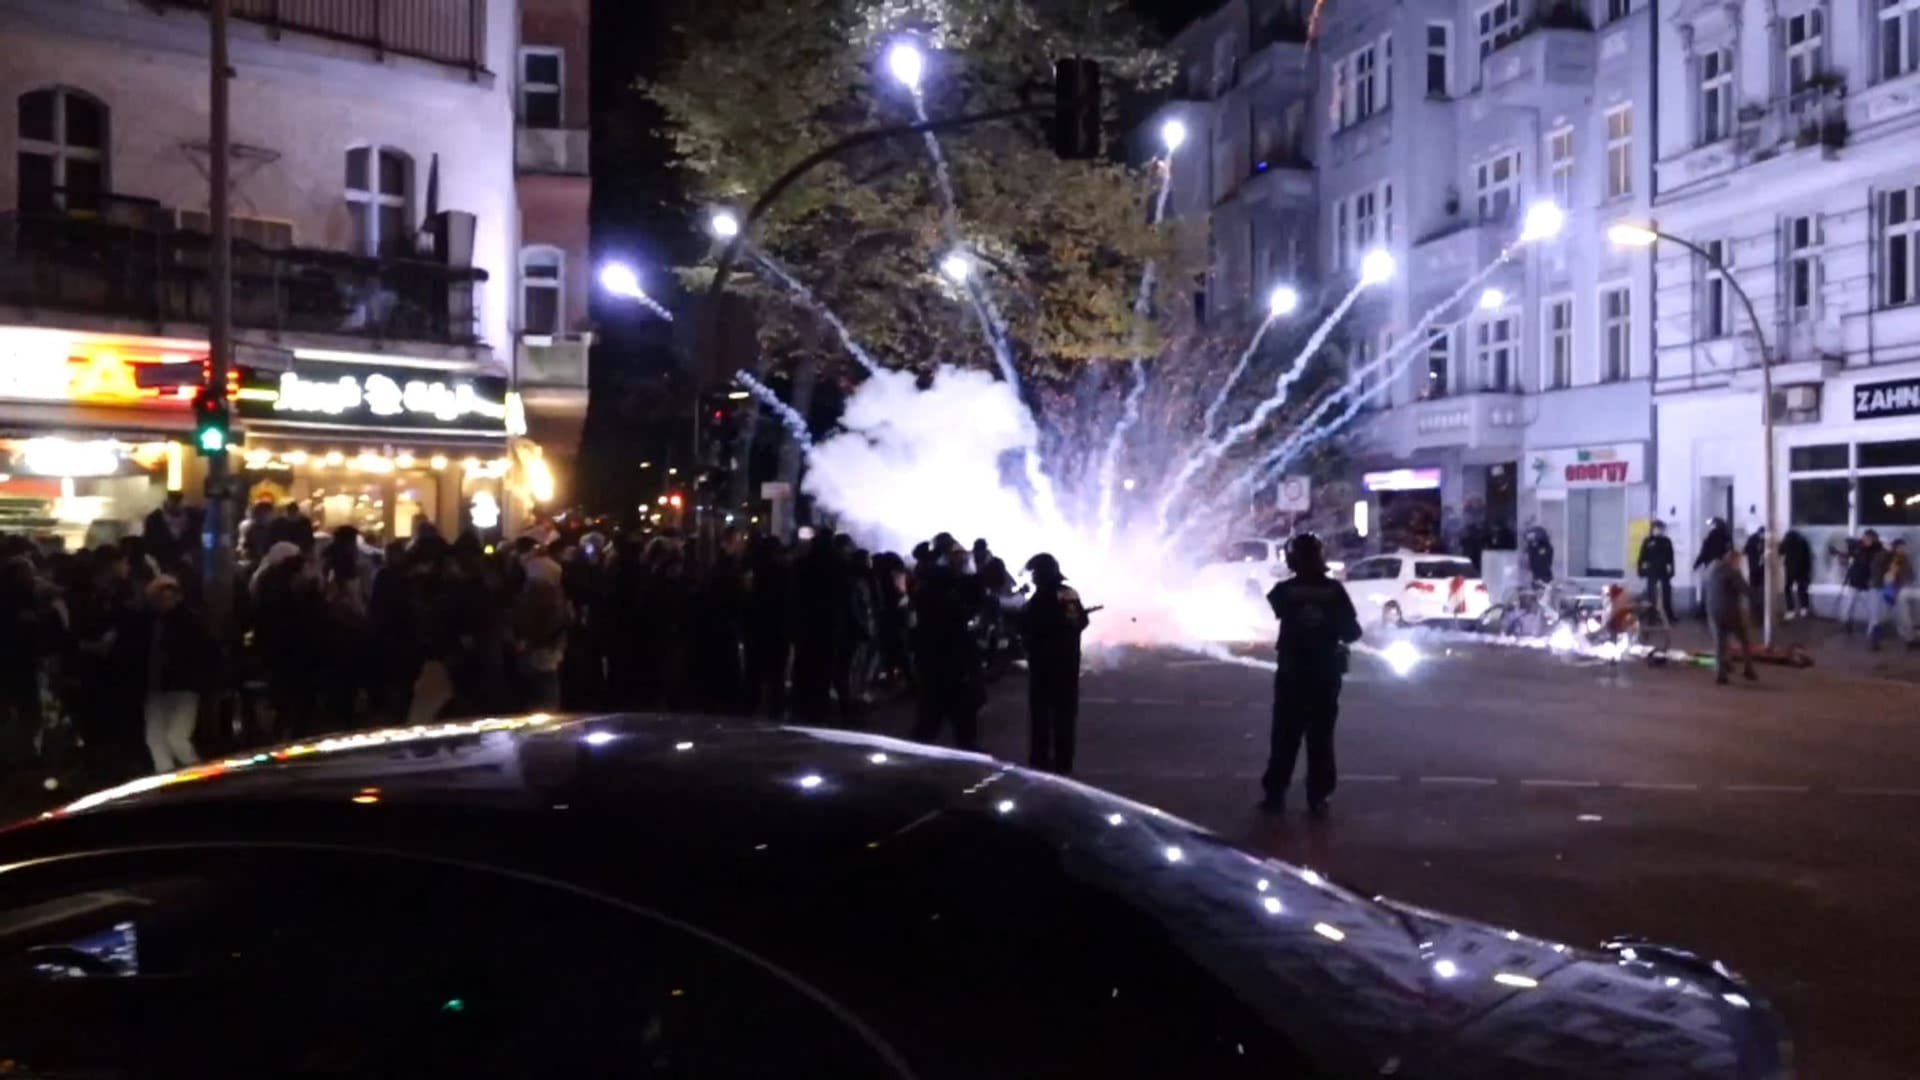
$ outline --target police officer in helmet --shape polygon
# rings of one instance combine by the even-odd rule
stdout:
[[[1260,809],[1272,813],[1281,813],[1303,739],[1307,750],[1306,796],[1310,816],[1323,817],[1336,782],[1333,734],[1349,646],[1363,635],[1357,613],[1343,585],[1329,576],[1322,543],[1316,535],[1302,532],[1289,542],[1285,557],[1293,576],[1273,586],[1267,600],[1279,622],[1270,757],[1262,782],[1265,794]]]
[[[1042,552],[1032,557],[1025,566],[1033,581],[1033,593],[1020,612],[1018,622],[1029,662],[1030,764],[1035,769],[1065,775],[1071,772],[1074,756],[1081,654],[1080,637],[1089,624],[1088,611],[1076,591],[1067,585],[1056,558]]]

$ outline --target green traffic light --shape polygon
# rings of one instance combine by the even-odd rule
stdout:
[[[227,434],[218,428],[208,428],[201,430],[198,434],[197,440],[200,450],[206,453],[216,453],[225,450],[227,443]]]

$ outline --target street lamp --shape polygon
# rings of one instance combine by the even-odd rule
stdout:
[[[889,72],[893,78],[913,93],[918,94],[925,65],[924,55],[914,43],[902,40],[892,45],[887,52],[886,61]]]
[[[1183,121],[1178,118],[1171,118],[1164,122],[1159,132],[1164,145],[1170,155],[1178,150],[1185,141],[1187,136],[1187,128]]]
[[[1505,306],[1507,298],[1503,290],[1496,287],[1488,287],[1481,293],[1478,303],[1479,310],[1491,312],[1499,310]]]
[[[742,226],[736,214],[729,209],[721,208],[712,211],[709,217],[709,229],[716,238],[723,240],[730,240],[739,235]]]
[[[1763,622],[1763,643],[1771,648],[1776,620],[1776,594],[1780,588],[1776,495],[1777,471],[1773,401],[1772,360],[1764,331],[1751,298],[1737,278],[1719,257],[1696,243],[1650,226],[1623,222],[1610,225],[1607,235],[1611,243],[1622,247],[1651,248],[1663,239],[1681,247],[1719,273],[1740,301],[1755,338],[1760,355],[1763,407],[1765,535],[1765,550]]]
[[[1524,215],[1520,240],[1524,242],[1537,242],[1551,239],[1559,235],[1564,228],[1566,217],[1564,210],[1553,202],[1543,200],[1530,205]]]
[[[955,251],[943,257],[940,266],[940,272],[955,285],[964,285],[971,277],[973,270],[973,261],[965,252]]]
[[[1370,285],[1384,283],[1392,278],[1396,269],[1395,259],[1386,249],[1377,248],[1367,252],[1362,259],[1360,267],[1360,279],[1362,284]]]
[[[1295,289],[1285,284],[1272,289],[1269,298],[1269,311],[1272,316],[1277,317],[1288,315],[1296,311],[1299,305],[1299,295]]]

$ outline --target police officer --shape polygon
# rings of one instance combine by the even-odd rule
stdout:
[[[1080,638],[1090,619],[1078,593],[1066,584],[1057,560],[1051,554],[1039,553],[1025,564],[1035,590],[1020,612],[1019,629],[1026,648],[1029,665],[1030,765],[1035,769],[1066,775],[1071,772],[1074,755],[1081,653]]]
[[[1262,781],[1265,794],[1260,809],[1272,813],[1282,812],[1303,737],[1307,748],[1307,803],[1310,816],[1323,818],[1337,781],[1333,737],[1349,645],[1363,636],[1356,612],[1344,587],[1328,576],[1323,544],[1315,534],[1301,533],[1291,540],[1284,556],[1293,576],[1275,585],[1268,595],[1269,604],[1280,622],[1269,762]]]

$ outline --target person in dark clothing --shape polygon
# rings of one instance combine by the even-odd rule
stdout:
[[[135,647],[145,658],[145,738],[156,774],[195,764],[200,760],[192,740],[203,695],[210,689],[209,678],[212,666],[214,644],[201,617],[184,604],[179,582],[162,574],[147,587],[147,611],[130,625]]]
[[[384,563],[374,576],[367,612],[374,649],[372,660],[375,669],[369,680],[370,709],[378,723],[396,725],[404,723],[409,715],[414,684],[424,663],[423,628],[418,595],[410,576],[409,556],[406,543],[398,540],[387,545]]]
[[[1748,593],[1753,624],[1763,624],[1766,587],[1765,581],[1767,546],[1764,526],[1754,530],[1743,544],[1743,551],[1750,588]]]
[[[1080,636],[1089,624],[1088,613],[1076,591],[1068,586],[1055,557],[1043,552],[1032,557],[1026,565],[1035,590],[1020,611],[1018,623],[1029,664],[1030,765],[1037,770],[1070,775],[1075,751],[1081,653]]]
[[[1701,600],[1701,617],[1707,616],[1706,591],[1706,579],[1714,567],[1723,561],[1727,553],[1734,550],[1730,529],[1724,520],[1717,517],[1709,520],[1706,533],[1692,566],[1698,581],[1698,594]]]
[[[1530,575],[1535,583],[1541,585],[1551,583],[1553,579],[1554,547],[1545,529],[1537,525],[1529,528],[1527,532],[1525,555]]]
[[[1356,611],[1343,585],[1328,576],[1323,546],[1316,535],[1302,532],[1289,543],[1285,558],[1293,576],[1273,586],[1267,599],[1279,622],[1270,757],[1262,782],[1264,797],[1260,808],[1271,813],[1282,812],[1303,739],[1307,749],[1307,802],[1310,816],[1324,817],[1337,780],[1333,737],[1349,646],[1363,635]]]
[[[1799,530],[1789,529],[1779,540],[1779,552],[1782,565],[1786,620],[1811,618],[1810,587],[1813,570],[1813,553],[1809,542]]]
[[[252,586],[256,649],[266,670],[269,697],[274,715],[274,736],[285,741],[317,733],[320,684],[317,656],[322,647],[325,617],[318,568],[310,556],[289,541],[272,546]]]
[[[846,571],[830,531],[822,528],[794,562],[792,584],[792,711],[797,722],[823,726],[830,721],[836,666],[842,648],[847,606]]]
[[[0,564],[0,768],[13,768],[26,763],[33,756],[33,741],[42,723],[41,661],[56,650],[64,634],[58,613],[50,606],[28,555],[7,556]]]
[[[1664,616],[1670,624],[1674,619],[1672,603],[1672,580],[1675,574],[1676,562],[1672,539],[1667,536],[1665,523],[1657,519],[1651,522],[1649,533],[1642,541],[1637,561],[1638,573],[1645,581],[1647,598]]]
[[[846,563],[846,603],[840,650],[836,658],[835,693],[839,700],[841,713],[849,727],[862,727],[867,706],[878,631],[878,609],[880,602],[870,554],[856,547]]]
[[[933,543],[933,562],[916,581],[914,605],[917,633],[917,662],[920,675],[920,700],[913,738],[921,742],[935,742],[943,727],[952,726],[956,746],[970,751],[978,746],[977,718],[984,701],[981,659],[972,624],[982,607],[982,594],[976,578],[966,572],[968,551],[943,532]]]
[[[741,559],[742,539],[738,532],[729,528],[719,535],[716,554],[700,580],[696,599],[689,612],[694,636],[692,655],[697,702],[702,710],[717,713],[738,713],[746,694],[742,655],[746,598],[746,573]]]
[[[1845,576],[1845,596],[1842,607],[1841,618],[1843,629],[1850,626],[1852,613],[1857,602],[1864,600],[1867,606],[1869,624],[1873,623],[1878,601],[1876,594],[1874,567],[1885,549],[1876,531],[1868,528],[1850,553]]]
[[[181,491],[169,491],[161,506],[155,508],[144,520],[142,533],[147,554],[151,555],[164,571],[169,573],[192,542],[192,530]]]
[[[790,575],[785,548],[776,537],[757,537],[750,551],[745,636],[749,708],[770,719],[781,719],[786,711],[787,677],[790,655]]]

